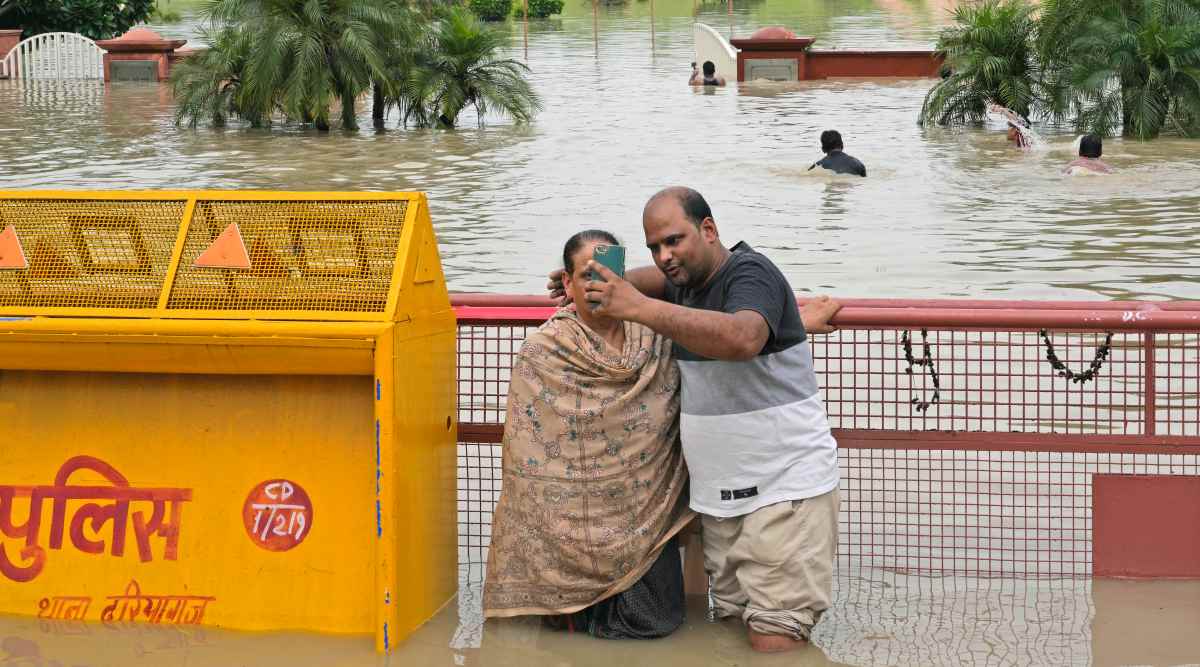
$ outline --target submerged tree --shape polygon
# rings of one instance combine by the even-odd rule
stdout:
[[[237,64],[238,70],[224,72],[226,80],[236,81],[237,93],[227,98],[236,104],[230,110],[254,122],[269,122],[278,110],[290,118],[313,122],[319,130],[329,130],[331,106],[340,104],[343,129],[357,129],[355,100],[375,83],[389,76],[389,65],[395,53],[411,44],[415,28],[411,12],[398,0],[210,0],[203,10],[206,17],[220,28],[211,50],[227,50],[196,63],[176,80],[176,94],[181,101],[218,99],[216,91],[225,89],[216,83],[221,68]],[[194,122],[193,105],[181,106],[182,117]],[[196,70],[209,65],[217,70],[204,77]]]
[[[1119,127],[1122,134],[1142,139],[1154,138],[1167,128],[1188,135],[1200,135],[1200,1],[1188,0],[1047,0],[1043,10],[1044,29],[1038,47],[1053,81],[1048,106],[1060,118],[1073,117],[1078,130],[1104,135]]]
[[[1023,0],[983,0],[982,2],[960,4],[954,11],[955,25],[941,32],[935,49],[944,55],[950,74],[932,88],[926,96],[919,117],[920,122],[944,124],[983,121],[989,102],[996,102],[1028,118],[1035,104],[1041,71],[1034,45],[1036,30],[1033,6]]]
[[[212,46],[206,53],[180,64],[171,78],[179,105],[177,121],[194,125],[203,120],[221,124],[234,115],[258,126],[280,117],[314,123],[318,129],[329,130],[332,105],[340,105],[343,128],[356,129],[356,99],[371,90],[375,103],[372,112],[376,127],[382,127],[387,106],[398,106],[404,121],[423,126],[455,127],[464,108],[473,107],[482,123],[487,114],[508,116],[520,123],[529,122],[542,105],[527,81],[528,67],[501,55],[507,38],[498,30],[487,28],[462,7],[408,5],[405,0],[209,0],[204,10],[216,31],[208,38]]]
[[[237,28],[228,28],[215,33],[205,33],[206,40],[210,45],[209,49],[180,61],[172,68],[170,81],[177,104],[176,122],[190,124],[193,128],[204,118],[216,126],[224,126],[229,116],[242,116],[254,126],[261,125],[264,119],[260,109],[252,108],[244,114],[240,96],[242,90],[242,74],[245,69],[246,54],[250,51],[253,34]]]
[[[488,113],[509,117],[520,123],[529,123],[541,108],[541,101],[526,79],[529,69],[520,61],[501,57],[507,41],[505,33],[485,26],[465,9],[453,8],[436,19],[423,42],[417,45],[408,64],[408,70],[398,76],[394,97],[406,122],[411,121],[421,126],[455,127],[463,110],[472,106],[481,124]]]

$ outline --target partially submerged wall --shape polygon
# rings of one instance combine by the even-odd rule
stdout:
[[[819,79],[851,77],[878,78],[898,77],[915,78],[933,78],[938,76],[944,62],[943,56],[932,51],[911,50],[907,51],[827,50],[810,50],[807,54],[806,78],[812,80]]]

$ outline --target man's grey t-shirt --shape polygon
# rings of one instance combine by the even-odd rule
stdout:
[[[748,310],[760,313],[771,331],[759,355],[747,361],[717,361],[697,355],[676,343],[675,350],[682,376],[681,439],[691,478],[691,508],[712,516],[740,516],[774,503],[817,496],[836,488],[839,478],[836,449],[817,384],[812,355],[793,292],[779,269],[770,260],[741,242],[706,286],[695,291],[667,284],[667,300],[687,307],[731,313]]]
[[[855,158],[846,154],[841,150],[832,150],[825,157],[815,163],[810,169],[819,166],[839,174],[851,174],[866,177],[866,169],[862,162]]]

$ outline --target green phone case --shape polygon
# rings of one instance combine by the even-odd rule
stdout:
[[[624,277],[625,269],[625,247],[616,245],[597,245],[594,251],[593,260],[606,267],[620,277]],[[594,279],[599,280],[603,279],[597,275]]]

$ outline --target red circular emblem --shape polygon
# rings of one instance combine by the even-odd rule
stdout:
[[[294,482],[282,479],[272,479],[259,484],[248,494],[243,507],[243,520],[248,535],[258,546],[271,551],[286,551],[298,546],[308,535],[312,528],[313,518],[312,504],[305,490]]]

